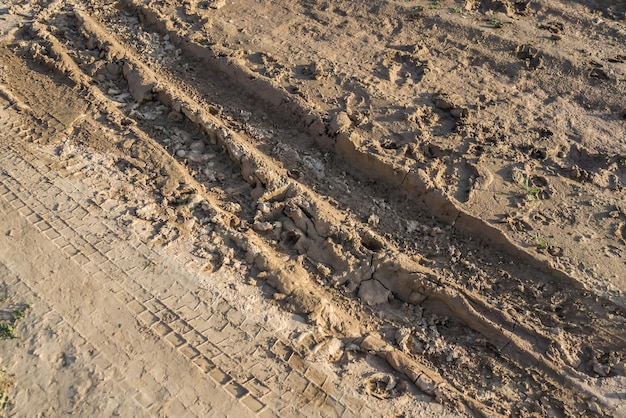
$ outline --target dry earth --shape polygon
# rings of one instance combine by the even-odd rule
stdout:
[[[486,1],[160,0],[1,0],[0,5],[0,362],[0,403],[6,416],[488,416],[626,416],[626,4],[622,1],[546,0]]]

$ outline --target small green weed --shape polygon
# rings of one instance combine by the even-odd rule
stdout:
[[[14,325],[13,325],[9,323],[3,323],[5,324],[0,324],[0,340],[8,339],[12,339],[15,338],[14,329]]]
[[[0,323],[0,340],[13,339],[17,337],[15,333],[15,328],[19,320],[22,319],[30,307],[30,305],[26,304],[14,309],[11,313],[11,320],[7,322]]]
[[[536,234],[534,237],[535,241],[537,244],[538,249],[545,250],[549,250],[553,248],[554,247],[552,243],[543,239],[540,235],[541,234]]]
[[[11,404],[11,400],[9,397],[9,391],[13,388],[14,384],[14,376],[6,374],[6,370],[0,367],[0,411],[7,408]]]
[[[490,23],[496,28],[501,28],[503,27],[503,23],[501,19],[499,18],[492,18],[491,20],[490,18]]]
[[[533,199],[535,200],[539,200],[539,197],[543,191],[541,188],[533,186],[530,185],[530,177],[524,177],[524,185],[521,187],[525,194],[529,196]]]
[[[432,0],[430,4],[426,5],[417,5],[415,8],[416,11],[421,12],[428,10],[440,9],[442,5],[441,4],[441,0]]]

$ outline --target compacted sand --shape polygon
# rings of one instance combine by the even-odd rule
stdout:
[[[6,416],[264,416],[562,417],[626,415],[626,4],[622,1],[552,0],[483,1],[215,0],[0,0],[0,407]]]

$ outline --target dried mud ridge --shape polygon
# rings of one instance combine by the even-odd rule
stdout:
[[[143,233],[157,247],[173,240],[192,239],[194,256],[204,260],[204,269],[217,270],[223,265],[239,265],[276,289],[275,299],[342,341],[346,352],[374,352],[428,395],[471,415],[611,416],[611,404],[596,396],[589,380],[624,373],[624,308],[592,293],[557,265],[514,242],[501,231],[470,212],[435,185],[429,171],[398,163],[384,155],[403,146],[395,142],[383,143],[376,151],[364,146],[353,115],[343,111],[320,113],[300,92],[284,89],[273,80],[271,68],[280,73],[280,65],[269,57],[258,55],[263,74],[252,70],[226,47],[194,41],[190,30],[156,2],[124,1],[114,6],[90,2],[53,2],[17,35],[11,51],[55,71],[110,119],[106,122],[129,138],[119,143],[73,141],[80,147],[114,153],[116,169],[136,178],[152,193],[142,201],[126,201],[134,209],[118,218],[125,226],[150,225]],[[419,73],[421,65],[412,55],[399,52],[382,60],[395,72]],[[468,110],[443,93],[434,104],[458,119],[466,119]],[[518,58],[531,68],[553,58],[526,46],[517,51]],[[131,36],[149,43],[159,60],[130,43]],[[323,67],[313,65],[302,72],[312,78],[325,77]],[[435,147],[409,150],[419,159],[423,152],[446,152]],[[200,16],[218,8],[187,10],[186,16]],[[607,163],[624,172],[624,161],[612,156]],[[71,128],[59,134],[59,154],[69,145],[60,143],[62,136],[73,137]],[[384,378],[368,389],[374,393],[384,392]],[[1,93],[19,106],[20,101],[9,89]],[[37,112],[24,105],[22,112]]]

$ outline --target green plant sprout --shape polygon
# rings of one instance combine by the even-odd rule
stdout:
[[[13,380],[10,375],[6,375],[6,371],[4,368],[0,368],[0,410],[6,409],[11,404],[11,400],[8,394],[13,385]]]
[[[0,323],[0,340],[13,339],[17,337],[15,333],[15,328],[19,320],[23,318],[27,310],[30,309],[30,305],[25,305],[20,307],[13,310],[12,315],[11,321],[4,323]]]
[[[539,197],[543,191],[541,188],[533,186],[530,185],[530,178],[528,177],[524,177],[524,185],[521,187],[524,192],[535,200],[539,200]]]
[[[502,20],[499,18],[492,18],[491,20],[490,18],[490,23],[496,28],[502,28],[503,26]]]
[[[538,248],[544,250],[548,250],[552,248],[553,248],[553,244],[548,241],[544,240],[538,233],[534,237],[536,243]]]
[[[441,0],[431,0],[431,4],[427,5],[417,5],[415,9],[416,10],[420,12],[422,12],[428,9],[428,10],[432,10],[441,8]]]

